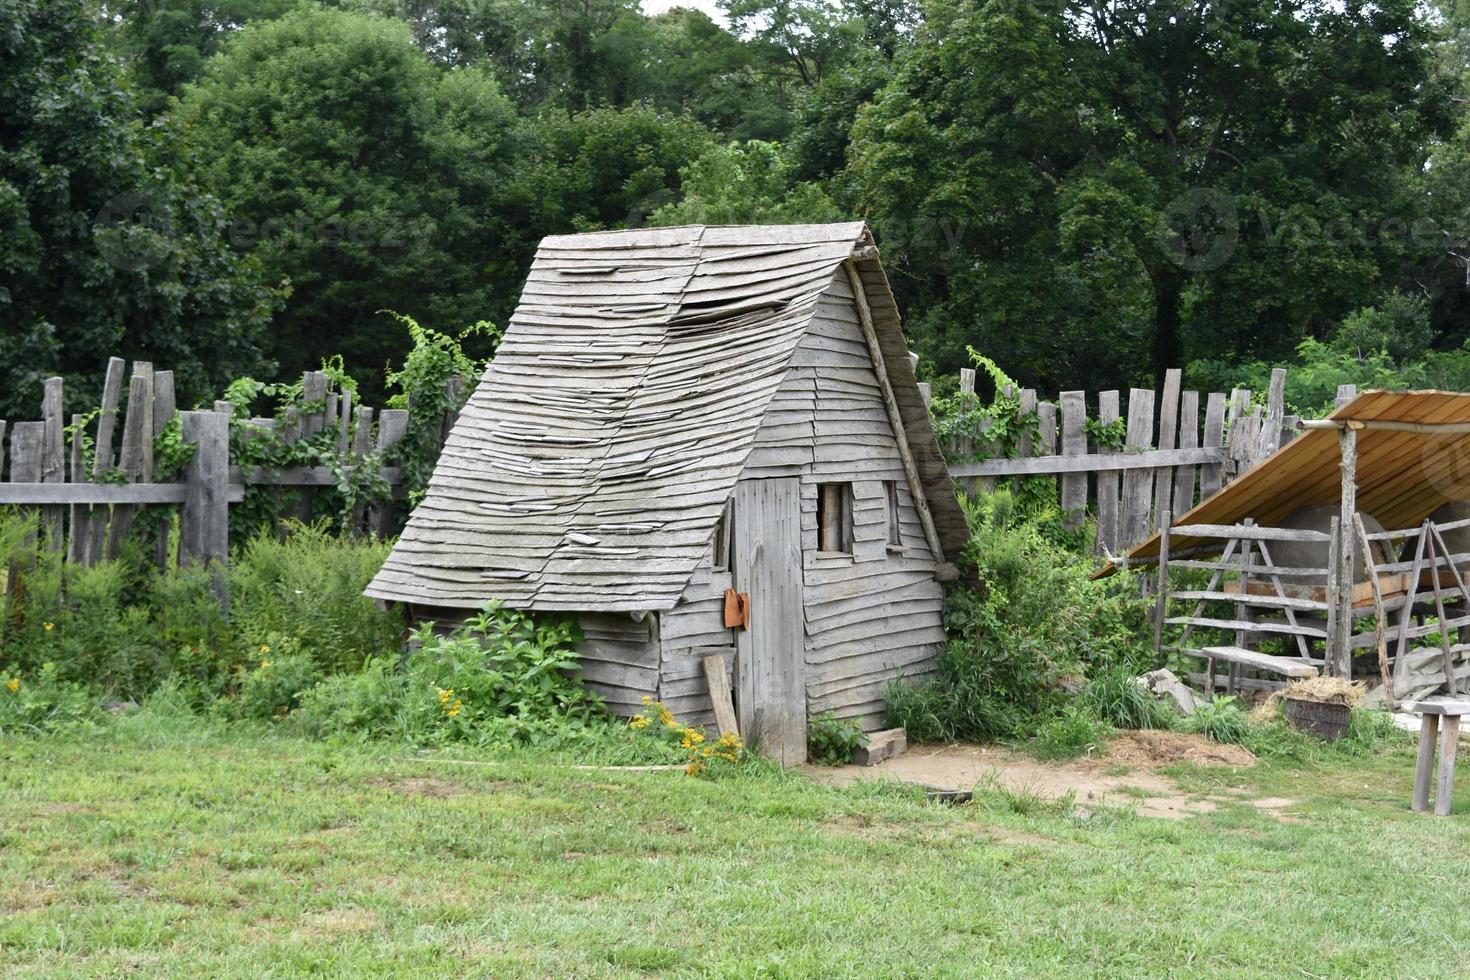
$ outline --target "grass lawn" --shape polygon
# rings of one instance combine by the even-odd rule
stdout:
[[[1408,813],[1411,747],[1304,767],[1269,762],[1247,771],[1180,770],[1186,788],[1219,797],[1284,796],[1298,801],[1283,820],[1238,801],[1189,820],[1165,821],[1112,810],[1088,814],[995,793],[956,809],[889,787],[825,788],[802,776],[757,771],[713,782],[673,773],[580,772],[527,757],[480,767],[414,760],[403,752],[338,748],[135,713],[90,737],[0,742],[0,969],[6,976],[118,974],[261,977],[316,972],[336,974],[593,976],[627,974],[769,976],[1089,975],[1226,973],[1317,976],[1462,974],[1470,963],[1470,912],[1464,887],[1470,864],[1470,786],[1463,777],[1455,814],[1445,819]]]

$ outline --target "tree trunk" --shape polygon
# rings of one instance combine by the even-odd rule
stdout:
[[[1171,368],[1182,367],[1183,352],[1180,331],[1183,280],[1177,269],[1165,268],[1154,270],[1152,277],[1155,304],[1152,355],[1152,364],[1156,388],[1162,389],[1165,372]]]

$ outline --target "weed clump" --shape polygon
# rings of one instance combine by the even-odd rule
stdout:
[[[961,561],[973,574],[967,584],[952,590],[945,607],[946,643],[935,680],[917,687],[898,680],[886,690],[888,723],[903,727],[918,741],[999,740],[1024,738],[1062,710],[1068,685],[1090,674],[1115,669],[1135,672],[1146,663],[1147,652],[1142,643],[1145,605],[1134,583],[1125,575],[1094,581],[1092,560],[1077,547],[1077,534],[1065,531],[1054,505],[1028,501],[1004,489],[965,502],[972,535]]]

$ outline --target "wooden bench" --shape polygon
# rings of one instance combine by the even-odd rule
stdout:
[[[1439,759],[1434,811],[1436,815],[1449,815],[1451,806],[1460,717],[1470,714],[1470,699],[1438,696],[1402,703],[1402,710],[1422,715],[1411,810],[1423,813],[1428,807],[1431,774],[1434,769],[1437,734]]]
[[[1211,659],[1277,674],[1290,679],[1309,678],[1318,676],[1317,667],[1299,658],[1276,656],[1233,646],[1212,646],[1202,648],[1201,655]]]

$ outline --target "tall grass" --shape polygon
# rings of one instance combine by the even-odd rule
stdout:
[[[291,523],[283,540],[264,533],[251,538],[234,556],[229,575],[232,620],[237,631],[250,642],[262,642],[274,633],[292,636],[324,671],[356,670],[370,658],[399,648],[405,626],[400,612],[381,609],[362,592],[385,560],[392,544],[385,540],[338,537],[324,522],[312,524]]]

